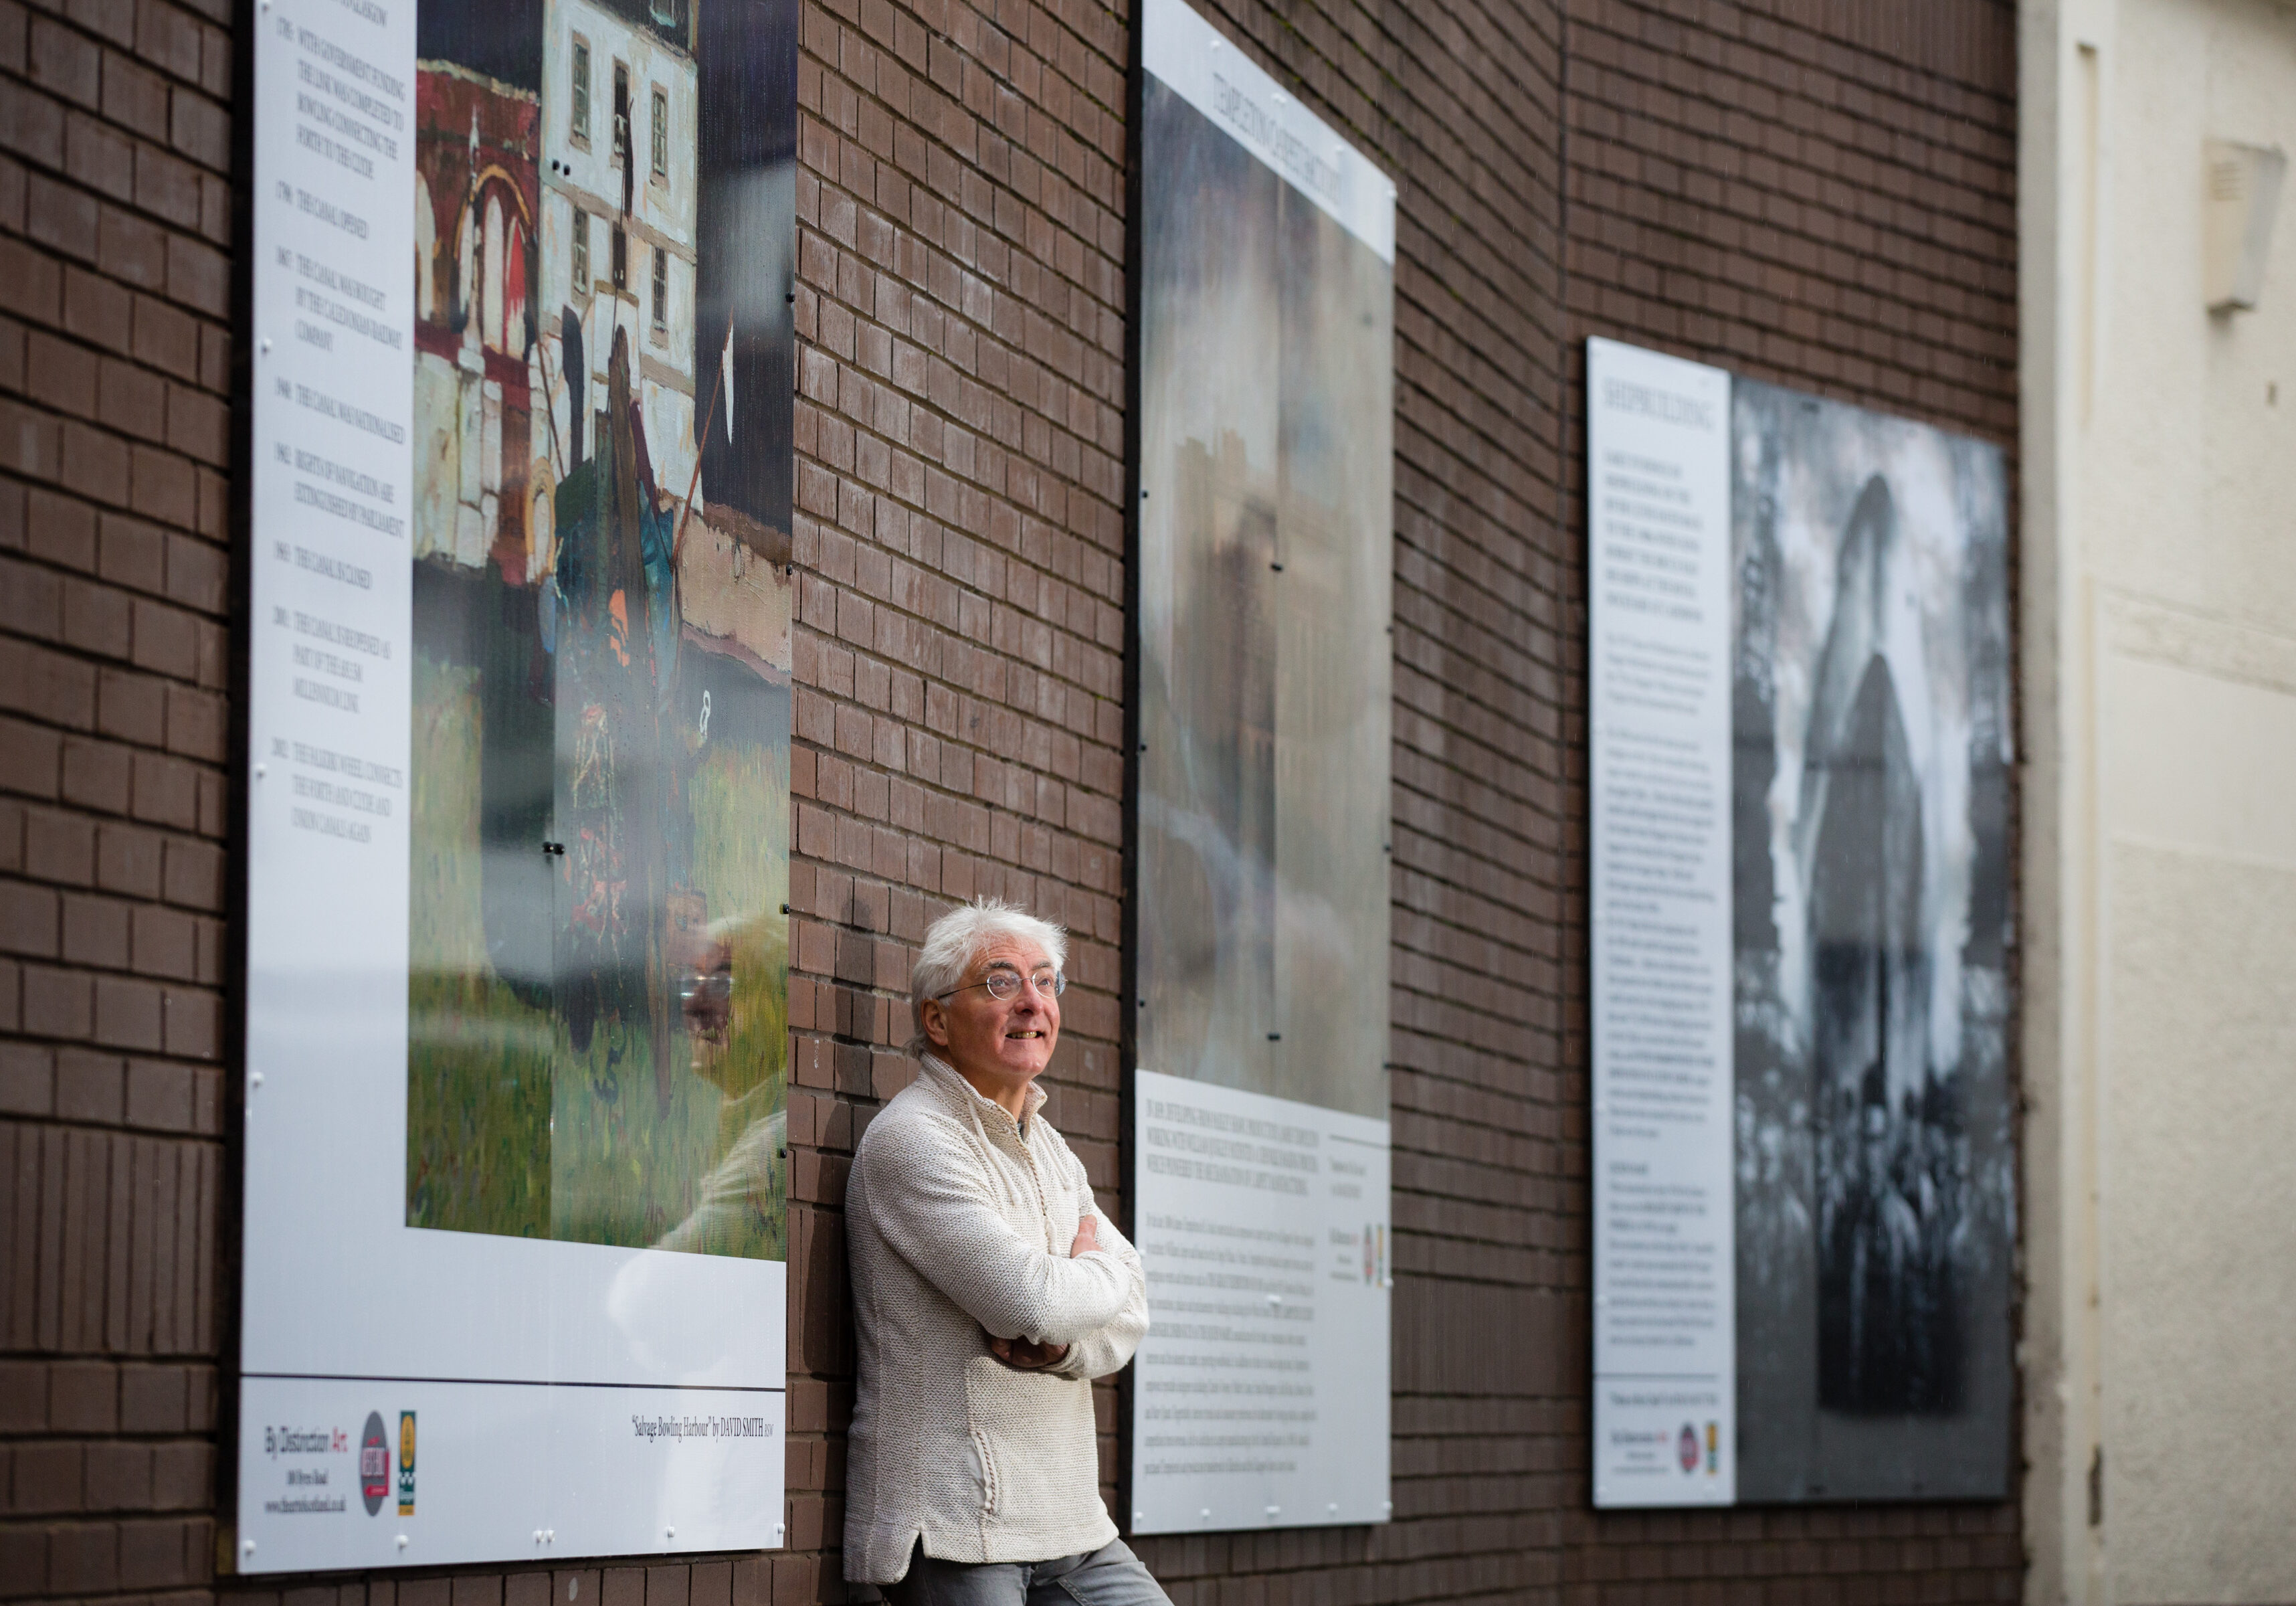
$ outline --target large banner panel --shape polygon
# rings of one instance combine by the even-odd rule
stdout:
[[[1598,340],[1588,343],[1596,1268],[1595,1499],[1604,1505],[2002,1496],[2009,1485],[2014,1164],[2007,1077],[2010,729],[2005,469],[1997,448],[1944,432]]]
[[[1132,1529],[1143,1533],[1382,1520],[1388,1514],[1388,1001],[1394,185],[1177,0],[1151,0],[1143,14],[1140,421],[1135,1198],[1154,1318],[1133,1384]]]
[[[786,1213],[785,1122],[795,7],[785,0],[272,0],[258,21],[245,1211],[235,1566],[258,1572],[775,1545],[781,1537]]]

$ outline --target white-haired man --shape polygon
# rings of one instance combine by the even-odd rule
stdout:
[[[1060,927],[985,899],[951,910],[930,927],[912,976],[920,1076],[870,1122],[848,1182],[846,1215],[859,1347],[857,1393],[849,1440],[845,1569],[849,1581],[879,1585],[897,1606],[1145,1606],[1168,1599],[1116,1532],[1100,1497],[1091,1381],[1126,1364],[1149,1323],[1140,1256],[1096,1208],[1081,1164],[1038,1111],[1046,1096],[1036,1085],[1057,1044],[1067,942]]]

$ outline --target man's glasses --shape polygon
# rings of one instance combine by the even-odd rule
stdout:
[[[997,1001],[1008,1001],[1019,995],[1025,981],[1021,974],[1013,968],[993,969],[981,980],[936,996],[939,1001],[944,1001],[960,992],[977,987],[985,989]],[[1040,998],[1058,998],[1065,990],[1066,979],[1063,972],[1045,968],[1026,978]]]

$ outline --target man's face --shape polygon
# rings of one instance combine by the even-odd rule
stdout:
[[[1059,1001],[1051,992],[1052,964],[1041,945],[1002,935],[990,941],[968,968],[959,989],[942,1001],[926,1001],[922,1015],[926,1034],[955,1068],[976,1082],[984,1077],[1006,1086],[1024,1085],[1045,1071],[1055,1046],[1060,1025]],[[984,984],[994,972],[1013,973],[1025,981],[1010,999],[997,1000]],[[1026,984],[1029,977],[1045,984]]]

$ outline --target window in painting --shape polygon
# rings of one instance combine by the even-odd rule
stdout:
[[[587,41],[577,35],[572,41],[570,103],[570,134],[575,143],[586,146],[590,141],[591,50]]]

